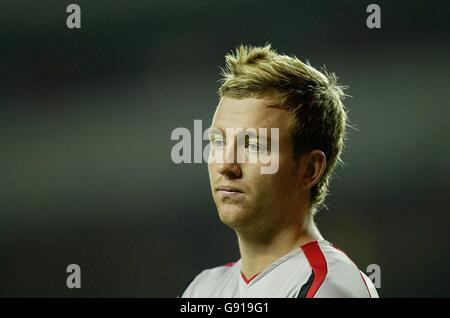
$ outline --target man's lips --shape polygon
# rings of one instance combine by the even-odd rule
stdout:
[[[224,185],[216,187],[216,191],[226,194],[241,193],[243,193],[244,192],[240,189],[236,187],[232,186],[227,186]]]

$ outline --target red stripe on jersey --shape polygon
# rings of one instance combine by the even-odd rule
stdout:
[[[226,267],[231,267],[236,263],[233,262],[231,262],[224,265]]]
[[[326,260],[323,254],[317,241],[315,241],[302,246],[301,247],[314,273],[314,280],[311,286],[306,295],[306,298],[313,298],[319,288],[322,284],[327,274],[328,269]]]

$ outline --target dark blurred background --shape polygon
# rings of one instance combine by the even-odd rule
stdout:
[[[307,59],[315,66],[326,65],[329,70],[337,73],[353,98],[346,100],[352,123],[358,130],[351,130],[344,158],[348,166],[338,169],[328,201],[329,211],[321,211],[316,220],[325,238],[344,249],[364,271],[370,263],[381,266],[381,297],[450,296],[449,201],[450,118],[449,103],[449,1],[377,1],[381,8],[382,29],[367,29],[366,22],[368,1],[162,1],[75,1],[81,8],[81,30],[66,28],[66,8],[70,1],[32,1],[2,0],[0,6],[0,296],[123,297],[175,297],[189,280],[203,269],[221,265],[240,258],[235,234],[220,223],[210,194],[206,164],[174,164],[171,160],[171,131],[177,127],[193,128],[194,118],[209,124],[217,102],[219,67],[224,64],[224,55],[241,43],[259,45],[269,42],[280,52]],[[71,290],[66,287],[66,266],[71,263],[80,264],[82,273],[82,288]]]

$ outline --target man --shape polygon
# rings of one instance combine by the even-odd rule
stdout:
[[[344,253],[323,239],[313,220],[314,214],[323,205],[333,169],[339,161],[344,142],[347,116],[342,100],[344,96],[342,87],[338,86],[336,76],[325,71],[323,73],[293,57],[278,54],[269,44],[263,47],[240,46],[235,52],[227,55],[222,84],[219,90],[220,102],[215,113],[210,131],[211,153],[222,153],[225,160],[209,160],[208,167],[212,192],[221,221],[234,230],[237,234],[241,259],[237,262],[206,270],[197,275],[180,296],[187,297],[378,297],[376,290],[371,282]],[[270,133],[265,136],[247,136],[243,144],[238,142],[239,136],[234,132],[251,128],[277,132],[276,148],[267,150],[278,165],[275,173],[261,173],[262,162],[237,161],[237,153],[242,149],[247,160],[265,148],[261,139],[272,137]]]

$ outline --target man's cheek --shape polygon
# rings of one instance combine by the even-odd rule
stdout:
[[[208,164],[208,173],[210,181],[212,181],[214,172],[214,169],[213,164]]]

